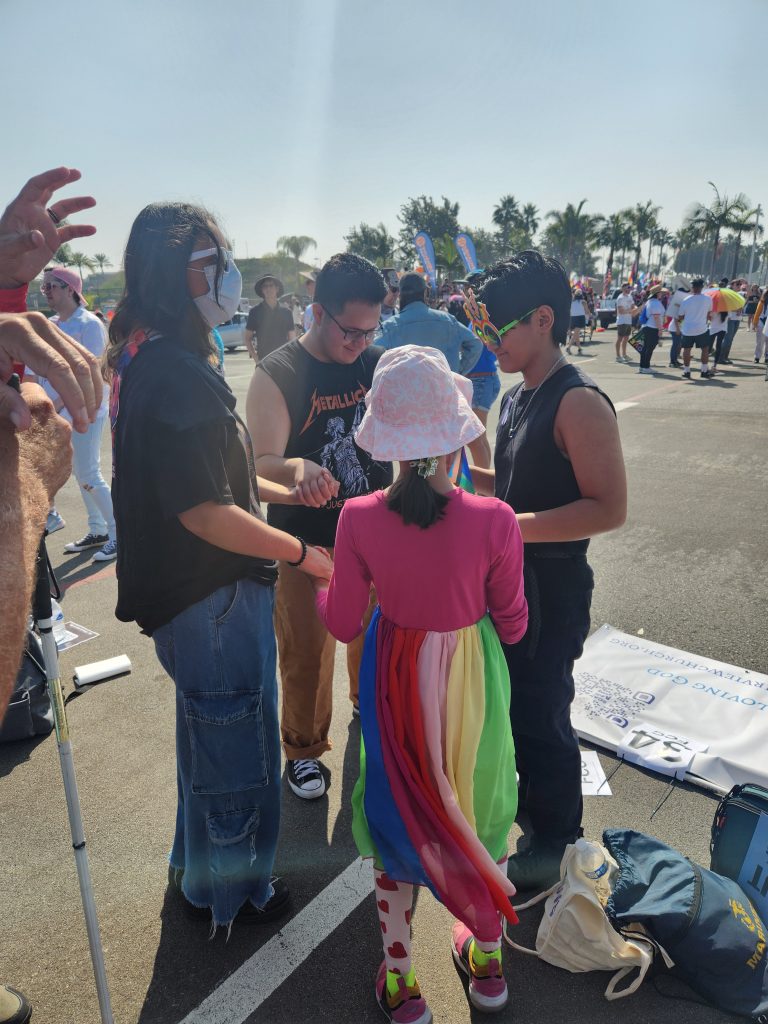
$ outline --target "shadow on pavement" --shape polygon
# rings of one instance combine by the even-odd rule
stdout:
[[[10,775],[16,767],[31,759],[32,753],[40,743],[50,738],[55,745],[55,736],[52,732],[49,736],[41,735],[22,740],[0,744],[0,779]]]

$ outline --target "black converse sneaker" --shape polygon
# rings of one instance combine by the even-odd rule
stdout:
[[[309,800],[316,799],[323,796],[325,792],[325,780],[320,770],[317,759],[309,758],[307,759],[287,760],[287,775],[288,783],[294,794],[302,799]]]
[[[98,535],[90,532],[79,540],[67,543],[64,547],[64,551],[68,553],[73,553],[80,552],[97,547],[103,547],[109,539],[107,535]]]

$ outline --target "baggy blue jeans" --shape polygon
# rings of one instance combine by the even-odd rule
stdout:
[[[158,658],[176,685],[176,737],[178,804],[175,836],[169,860],[172,868],[183,870],[182,893],[194,906],[210,906],[214,926],[229,924],[247,899],[260,908],[273,896],[271,878],[280,822],[280,740],[277,704],[276,647],[273,625],[274,589],[243,579],[221,588],[184,611],[152,634]]]

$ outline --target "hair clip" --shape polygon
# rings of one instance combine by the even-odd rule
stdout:
[[[428,457],[409,462],[410,467],[416,470],[419,476],[423,478],[428,478],[436,474],[438,461],[438,457]]]

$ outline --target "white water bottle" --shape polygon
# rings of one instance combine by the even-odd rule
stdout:
[[[52,616],[52,626],[55,637],[64,631],[64,614],[62,609],[58,602],[53,598],[51,598]]]
[[[576,851],[575,855],[577,864],[581,872],[588,878],[595,881],[604,877],[609,869],[609,864],[601,847],[583,838],[578,838],[575,843]]]

